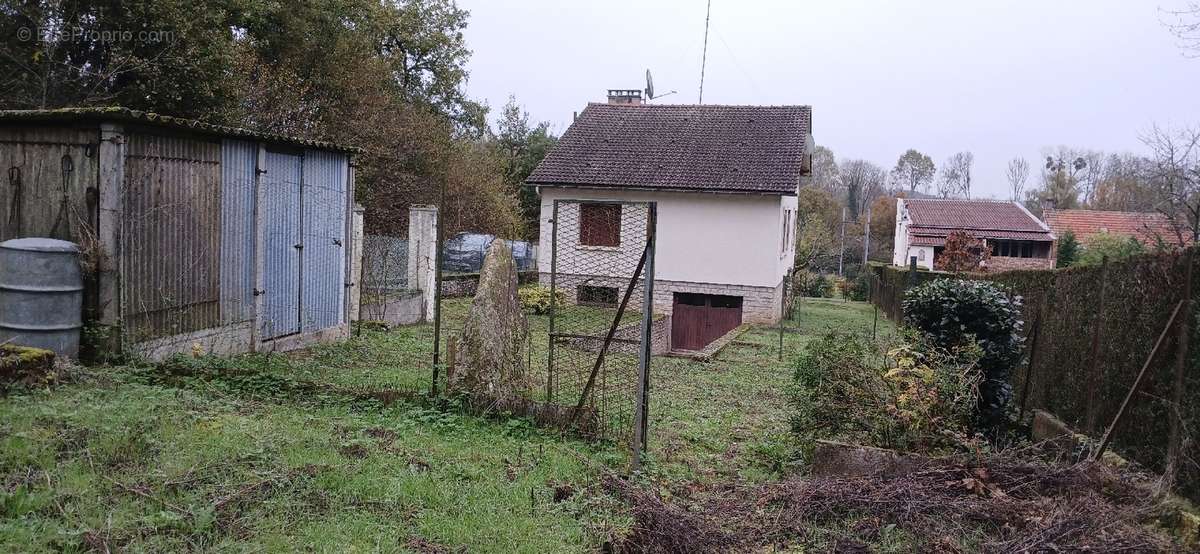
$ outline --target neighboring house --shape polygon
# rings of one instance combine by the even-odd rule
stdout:
[[[954,231],[964,231],[977,238],[985,240],[991,250],[991,259],[986,263],[989,271],[1000,271],[1012,269],[1041,269],[1054,267],[1053,248],[1054,236],[1049,228],[1018,203],[1005,201],[942,199],[902,199],[897,199],[897,223],[893,264],[906,266],[911,258],[916,257],[918,266],[933,269],[935,260],[943,249],[947,236]]]
[[[610,104],[589,103],[525,183],[536,187],[541,198],[542,252],[538,260],[542,283],[550,282],[552,222],[554,200],[603,201],[571,205],[582,213],[560,218],[564,225],[578,225],[579,230],[559,229],[560,249],[571,249],[577,255],[595,256],[596,266],[604,266],[605,249],[621,246],[623,202],[657,202],[654,310],[672,317],[675,330],[696,322],[674,321],[679,313],[710,315],[720,328],[699,340],[673,341],[674,348],[698,349],[742,322],[772,323],[779,320],[786,282],[794,262],[797,193],[801,178],[811,173],[811,107],[797,106],[652,105],[628,99],[628,91],[610,91]],[[600,276],[560,274],[556,285],[573,301],[614,303],[618,288]]]
[[[1097,234],[1106,233],[1133,237],[1145,245],[1152,246],[1159,244],[1160,239],[1166,245],[1187,244],[1191,242],[1185,235],[1180,233],[1165,215],[1160,213],[1149,213],[1093,210],[1061,210],[1046,208],[1043,215],[1046,223],[1057,237],[1061,239],[1065,232],[1071,232],[1079,243],[1085,246]]]

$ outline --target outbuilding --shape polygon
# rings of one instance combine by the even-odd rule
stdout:
[[[249,351],[292,349],[315,341],[347,336],[349,320],[354,180],[353,149],[328,143],[209,124],[121,108],[0,111],[0,241],[21,237],[49,237],[77,242],[87,283],[85,297],[86,342],[138,351],[152,358],[196,350],[224,354]]]

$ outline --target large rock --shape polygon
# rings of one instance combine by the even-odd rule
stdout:
[[[479,280],[479,284],[462,332],[460,355],[450,376],[450,386],[453,390],[496,398],[504,398],[527,395],[530,386],[521,357],[528,330],[526,318],[521,308],[518,296],[518,273],[509,247],[501,240],[495,240],[486,253]]]

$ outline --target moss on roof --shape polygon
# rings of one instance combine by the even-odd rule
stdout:
[[[183,118],[120,107],[80,107],[76,108],[42,109],[34,110],[0,110],[0,123],[86,121],[103,121],[126,122],[188,130],[226,137],[252,139],[267,142],[283,143],[313,148],[360,154],[361,149],[328,142],[234,127],[211,124],[192,119]]]

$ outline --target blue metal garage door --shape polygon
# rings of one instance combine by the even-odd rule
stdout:
[[[305,152],[302,200],[303,208],[303,243],[301,289],[302,330],[306,332],[335,327],[341,323],[344,309],[345,253],[346,248],[347,156],[338,153],[310,150]]]
[[[268,151],[266,157],[266,170],[261,179],[261,194],[263,205],[263,235],[264,292],[261,328],[262,339],[269,339],[300,332],[301,263],[303,247],[301,227],[301,200],[303,176],[303,158],[299,155]]]

